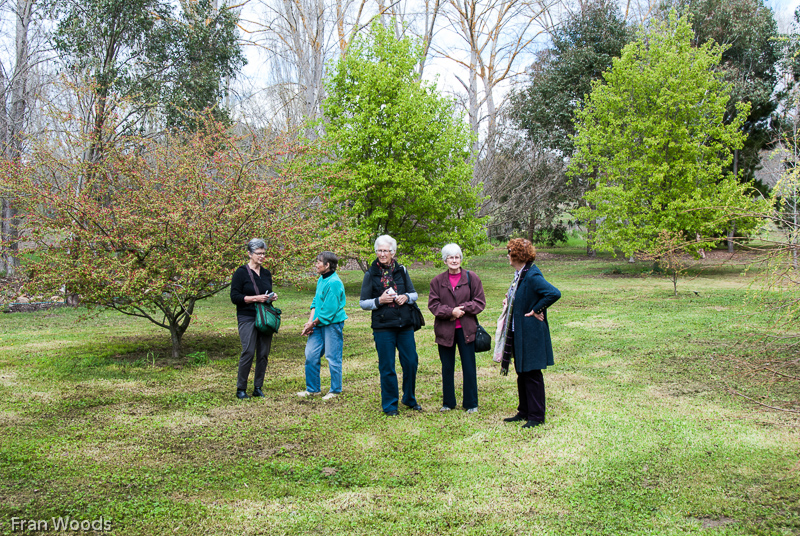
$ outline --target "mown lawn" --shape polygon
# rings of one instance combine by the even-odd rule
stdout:
[[[426,412],[403,411],[395,420],[381,415],[377,365],[367,313],[357,308],[361,272],[343,272],[349,302],[345,336],[344,395],[332,401],[298,399],[294,393],[303,389],[304,338],[299,336],[314,290],[278,289],[285,322],[274,344],[265,386],[267,399],[241,402],[234,398],[238,345],[234,309],[225,294],[205,302],[185,338],[187,361],[169,361],[168,335],[145,322],[108,312],[63,309],[0,316],[0,525],[3,534],[13,534],[11,519],[44,520],[66,516],[78,521],[110,520],[113,534],[163,535],[400,534],[800,534],[800,368],[795,350],[764,338],[773,321],[746,299],[753,274],[736,264],[708,265],[680,283],[677,299],[668,280],[645,274],[651,266],[604,258],[587,261],[578,249],[548,249],[536,263],[564,297],[549,311],[557,364],[545,372],[548,401],[547,424],[528,431],[500,420],[516,411],[515,377],[501,377],[488,354],[479,355],[480,413],[471,416],[457,410],[442,415],[438,356],[431,323],[416,334],[420,363],[416,394]],[[489,305],[480,319],[491,333],[512,274],[501,249],[468,262],[483,279]],[[424,303],[429,281],[442,267],[430,266],[410,271]],[[755,402],[794,411],[773,411]]]

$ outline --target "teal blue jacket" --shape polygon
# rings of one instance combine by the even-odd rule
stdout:
[[[320,276],[317,282],[316,292],[310,308],[315,310],[314,315],[314,320],[318,320],[319,325],[328,325],[341,322],[348,318],[345,312],[346,299],[344,285],[336,272],[327,277]]]

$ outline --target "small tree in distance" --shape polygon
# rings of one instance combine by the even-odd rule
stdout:
[[[269,143],[252,135],[240,140],[230,136],[221,124],[208,120],[201,132],[186,138],[174,134],[158,140],[130,137],[120,138],[102,161],[93,165],[79,158],[63,159],[50,150],[39,150],[28,167],[6,165],[2,171],[3,186],[17,193],[25,212],[23,237],[37,248],[25,267],[31,279],[28,285],[43,291],[65,287],[79,294],[86,305],[108,307],[125,314],[144,318],[170,332],[173,359],[181,356],[181,340],[193,317],[196,303],[226,288],[236,267],[246,262],[244,245],[252,237],[262,237],[268,242],[268,257],[265,262],[277,282],[296,282],[308,276],[310,259],[321,249],[342,250],[350,234],[343,228],[320,234],[321,212],[327,208],[325,191],[308,185],[301,173],[305,150],[278,140]],[[74,183],[88,176],[91,180],[76,196]]]

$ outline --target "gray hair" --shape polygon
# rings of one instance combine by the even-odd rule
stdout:
[[[247,245],[247,249],[248,253],[252,254],[258,249],[263,249],[266,251],[267,246],[264,240],[259,238],[254,238],[249,241]]]
[[[444,246],[441,251],[443,261],[446,261],[448,256],[460,256],[463,261],[463,256],[461,248],[455,243],[451,243]]]
[[[389,246],[390,251],[395,255],[397,248],[397,243],[395,239],[388,235],[381,235],[376,239],[374,244],[374,248],[377,254],[378,247],[382,244]]]

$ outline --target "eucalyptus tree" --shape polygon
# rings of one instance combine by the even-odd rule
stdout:
[[[2,158],[20,164],[23,154],[26,135],[26,130],[31,112],[36,109],[36,95],[39,93],[36,80],[35,71],[41,52],[38,46],[32,46],[32,27],[40,12],[35,0],[16,0],[0,7],[4,20],[7,15],[13,26],[13,54],[0,59],[0,154]],[[17,204],[12,192],[0,199],[0,272],[4,272],[9,276],[15,276],[19,265],[18,252],[18,231],[19,221]]]

